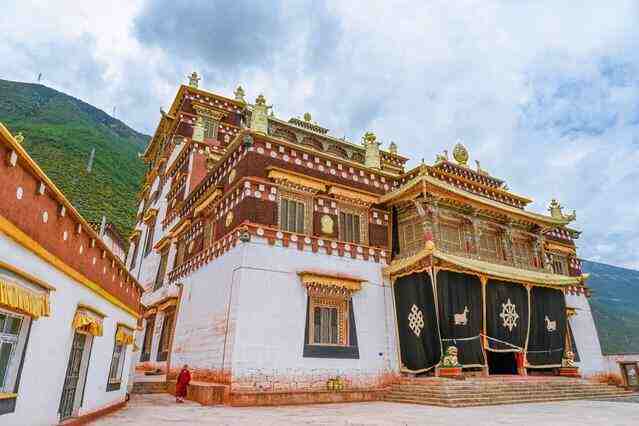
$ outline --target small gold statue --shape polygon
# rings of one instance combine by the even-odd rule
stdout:
[[[458,359],[458,349],[454,346],[449,346],[446,350],[446,356],[443,358],[442,365],[445,368],[454,368],[460,366]]]

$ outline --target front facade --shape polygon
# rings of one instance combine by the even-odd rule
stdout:
[[[65,421],[85,420],[99,414],[122,406],[125,402],[129,369],[133,360],[133,340],[140,312],[141,287],[118,258],[105,244],[25,151],[17,140],[0,123],[0,252],[0,425],[50,425]]]
[[[439,374],[443,367],[457,366],[463,374],[549,374],[578,365],[588,372],[604,367],[600,351],[596,360],[596,339],[574,241],[580,234],[566,226],[575,216],[565,215],[555,201],[548,216],[526,211],[528,199],[510,192],[503,181],[467,164],[468,154],[462,145],[455,146],[454,161],[441,154],[434,163],[407,170],[394,142],[384,151],[373,133],[365,134],[360,145],[332,137],[308,115],[286,121],[275,118],[262,95],[249,105],[240,86],[232,99],[198,89],[198,76],[192,75],[189,86],[181,86],[170,110],[164,113],[144,156],[150,167],[141,191],[138,223],[132,237],[126,264],[146,289],[142,301],[146,308],[139,369],[173,375],[184,363],[192,367],[196,381],[225,384],[227,401],[234,404],[321,401],[326,390],[340,389],[345,398],[364,399],[402,374]]]

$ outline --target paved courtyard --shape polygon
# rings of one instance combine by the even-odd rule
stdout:
[[[241,408],[220,406],[216,407],[205,407],[189,402],[178,405],[169,395],[135,395],[126,408],[94,422],[96,426],[134,425],[138,426],[189,425],[397,425],[454,425],[458,426],[485,425],[549,426],[572,425],[606,425],[639,425],[639,397],[622,401],[577,401],[541,404],[529,404],[464,408],[459,409],[381,402],[274,407],[261,407]]]

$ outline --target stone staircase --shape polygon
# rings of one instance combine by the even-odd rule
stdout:
[[[143,394],[166,393],[167,391],[167,381],[135,381],[133,385],[131,392],[133,394]]]
[[[632,391],[583,379],[559,377],[492,376],[488,378],[468,378],[464,380],[457,380],[433,377],[417,378],[402,378],[401,382],[391,386],[389,391],[382,398],[387,401],[453,407],[560,401],[569,400],[610,398],[633,395]]]

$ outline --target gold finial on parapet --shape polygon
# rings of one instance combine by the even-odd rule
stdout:
[[[566,220],[570,222],[576,220],[576,212],[575,210],[570,214],[566,216],[563,212],[563,208],[559,202],[555,199],[552,199],[550,204],[548,210],[553,218],[558,219]]]
[[[304,113],[303,117],[304,121],[309,122],[311,122],[312,118],[311,114],[309,112],[305,112],[307,113]]]
[[[235,100],[238,101],[245,103],[245,98],[244,100],[245,92],[241,85],[238,85],[235,91],[234,92]]]
[[[379,149],[380,144],[377,140],[376,135],[372,132],[367,132],[362,136],[362,141],[365,148],[365,165],[368,167],[377,168],[377,169],[381,168],[381,161]]]
[[[18,132],[14,137],[15,141],[19,144],[21,144],[23,143],[25,138],[24,137],[22,133],[23,132]]]
[[[193,88],[198,88],[199,84],[200,78],[197,73],[197,72],[193,71],[190,76],[187,76],[189,80],[189,86]]]
[[[469,155],[468,151],[464,145],[463,145],[460,140],[455,146],[453,150],[453,157],[457,162],[459,165],[463,166],[467,166],[468,158],[469,160]]]
[[[439,154],[436,155],[436,163],[444,162],[445,161],[449,161],[448,151],[444,149],[443,153]]]
[[[265,97],[261,94],[256,98],[251,117],[251,123],[250,128],[255,131],[265,134],[269,133],[268,132],[268,112],[269,106],[267,106]]]
[[[393,141],[392,141],[389,146],[389,152],[392,154],[397,155],[398,153],[398,148],[397,144]]]

